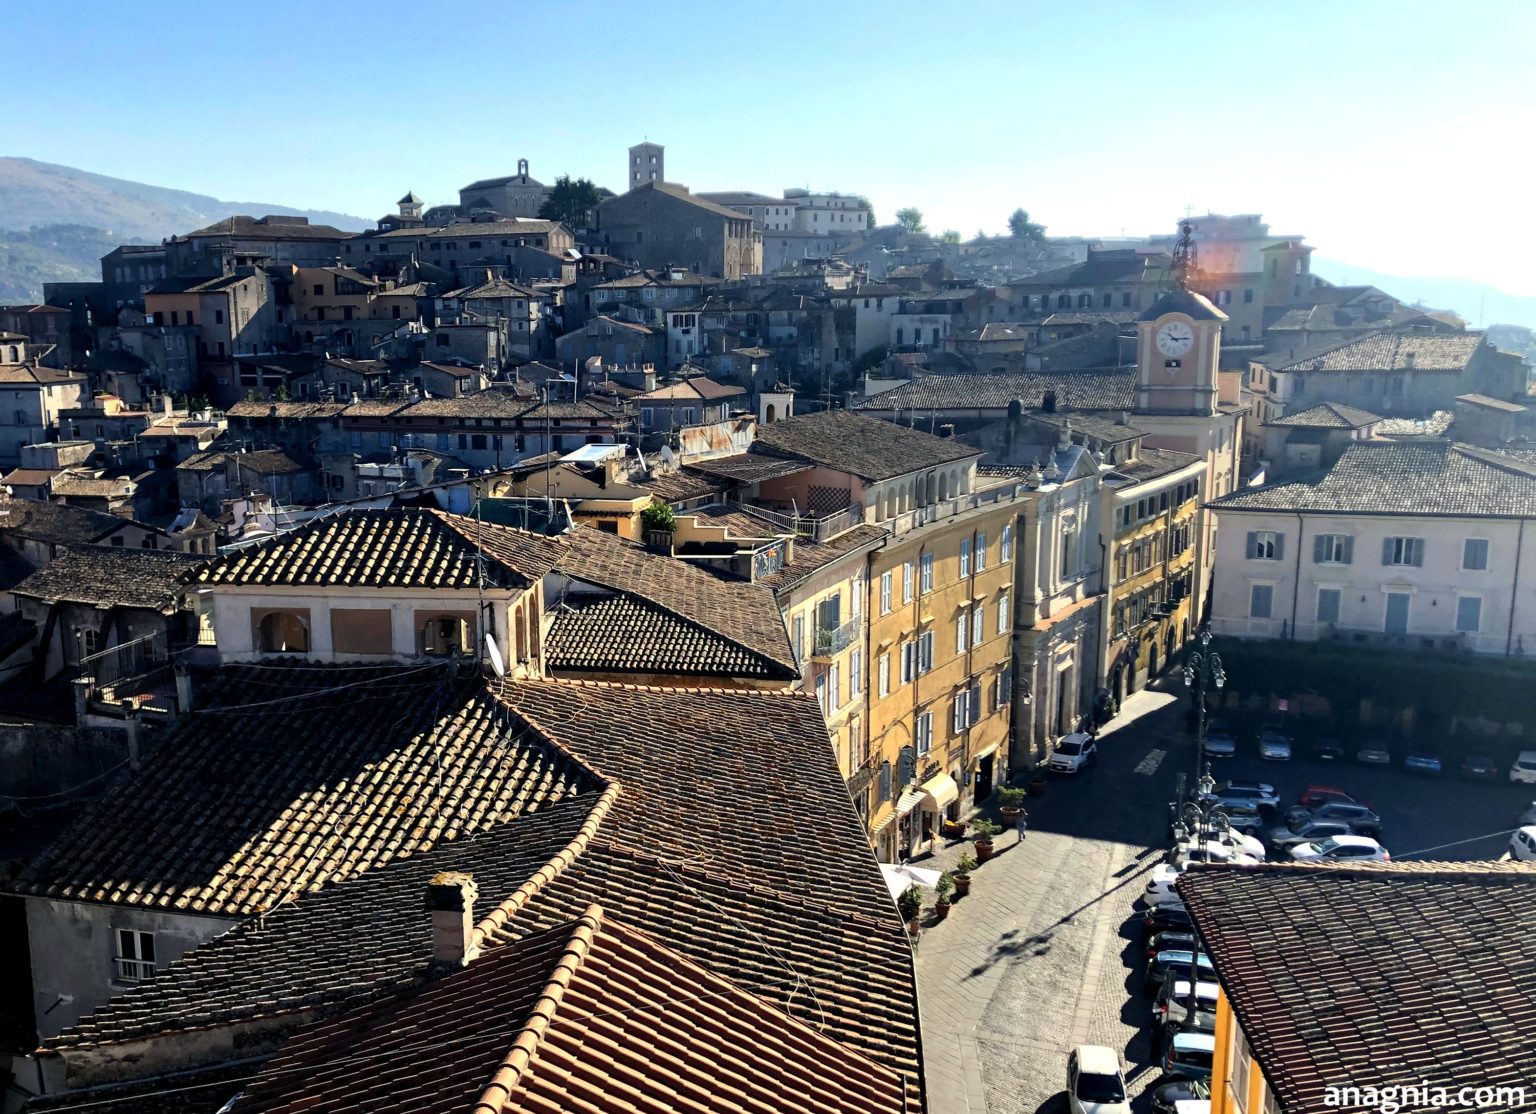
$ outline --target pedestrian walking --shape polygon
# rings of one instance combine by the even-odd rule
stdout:
[[[1021,808],[1016,823],[1016,832],[1018,841],[1022,842],[1025,838],[1028,822],[1028,815],[1027,810]]]

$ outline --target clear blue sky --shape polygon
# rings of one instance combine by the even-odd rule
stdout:
[[[867,193],[884,223],[904,204],[922,209],[932,230],[999,231],[1016,205],[1060,235],[1167,232],[1183,210],[1265,213],[1274,232],[1305,234],[1322,254],[1391,273],[1477,278],[1516,294],[1536,294],[1536,223],[1529,214],[1536,2],[1256,3],[847,1],[826,6],[720,2],[441,4],[267,3],[86,3],[8,7],[9,65],[0,151],[223,197],[380,215],[409,187],[436,204],[474,178],[512,172],[521,156],[545,182],[566,171],[619,189],[626,146],[647,136],[667,146],[668,177],[698,190],[809,187]]]

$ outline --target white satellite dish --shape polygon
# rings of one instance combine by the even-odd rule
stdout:
[[[492,634],[487,633],[485,641],[488,656],[493,670],[498,677],[505,677],[506,671],[504,661]]]

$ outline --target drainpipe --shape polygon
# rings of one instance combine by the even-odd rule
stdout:
[[[1515,613],[1517,606],[1521,556],[1523,549],[1523,542],[1526,520],[1521,518],[1517,541],[1517,548],[1512,585],[1512,594],[1506,642],[1505,655],[1509,656],[1513,651]]]
[[[1300,512],[1294,512],[1298,521],[1298,538],[1295,557],[1295,571],[1293,585],[1293,603],[1290,624],[1290,632],[1289,636],[1292,641],[1296,638],[1296,628],[1299,600],[1299,579],[1304,537],[1304,520]]]

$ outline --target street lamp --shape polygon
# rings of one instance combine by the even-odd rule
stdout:
[[[1206,727],[1206,704],[1208,687],[1212,682],[1219,691],[1225,686],[1226,675],[1219,655],[1210,649],[1211,635],[1208,623],[1201,625],[1196,637],[1199,647],[1187,656],[1183,670],[1183,679],[1187,688],[1196,689],[1196,725],[1195,770],[1198,775],[1203,757]]]
[[[1229,818],[1214,793],[1215,783],[1207,760],[1204,772],[1196,781],[1194,799],[1185,803],[1174,826],[1175,839],[1191,838],[1189,854],[1207,858],[1213,837],[1225,843],[1232,830]],[[1194,932],[1191,947],[1191,960],[1189,976],[1189,994],[1185,1016],[1180,1026],[1185,1033],[1193,1030],[1197,1022],[1200,943],[1199,932]],[[1218,658],[1216,668],[1220,668]]]

